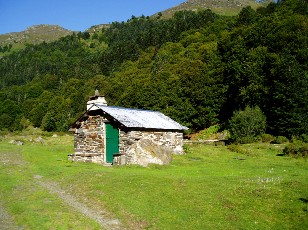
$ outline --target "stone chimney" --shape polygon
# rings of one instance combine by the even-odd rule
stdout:
[[[92,106],[95,104],[103,106],[107,106],[107,101],[106,101],[104,96],[100,95],[98,90],[95,90],[95,95],[90,97],[88,102],[87,103],[87,110],[95,110],[99,109],[95,106]]]

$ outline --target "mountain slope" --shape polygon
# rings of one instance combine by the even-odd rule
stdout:
[[[191,10],[195,11],[201,9],[211,9],[213,12],[218,13],[224,15],[234,15],[240,12],[240,11],[243,7],[250,6],[253,8],[256,8],[260,6],[264,6],[264,5],[269,2],[273,2],[271,0],[267,0],[258,2],[254,0],[187,0],[187,1],[177,6],[168,9],[162,12],[161,13],[163,18],[168,18],[172,16],[175,12],[180,11],[187,10]]]
[[[16,49],[24,47],[25,44],[38,44],[44,42],[51,42],[68,35],[73,33],[73,31],[68,30],[61,27],[57,25],[52,25],[40,24],[42,25],[37,25],[29,27],[25,30],[20,32],[15,32],[11,33],[3,34],[0,35],[0,46],[3,47],[8,45],[12,45],[12,49]]]

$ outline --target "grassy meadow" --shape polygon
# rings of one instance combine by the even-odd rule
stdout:
[[[308,159],[279,156],[283,146],[260,143],[240,146],[246,154],[242,154],[230,151],[226,146],[196,145],[186,146],[187,155],[175,156],[171,165],[165,166],[152,165],[146,168],[136,166],[114,167],[104,167],[96,164],[71,162],[67,161],[67,155],[73,152],[73,137],[64,135],[55,137],[44,137],[45,142],[36,142],[28,136],[8,136],[0,138],[0,203],[8,213],[17,227],[24,229],[100,229],[100,225],[94,220],[85,216],[61,200],[56,194],[52,194],[37,182],[37,177],[43,182],[50,182],[58,184],[64,191],[94,210],[102,209],[106,211],[111,218],[118,218],[127,229],[308,229]],[[25,144],[21,146],[13,145],[8,142],[13,139],[23,140]]]

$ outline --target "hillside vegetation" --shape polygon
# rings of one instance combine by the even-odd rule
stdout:
[[[28,46],[22,50],[11,54],[0,59],[0,129],[11,131],[21,129],[31,123],[48,131],[66,131],[71,123],[84,111],[86,102],[96,89],[106,96],[109,105],[158,110],[194,130],[200,130],[219,123],[223,127],[236,111],[258,106],[265,115],[267,122],[267,133],[290,137],[307,133],[308,127],[308,52],[308,31],[307,2],[303,0],[284,0],[255,10],[248,6],[242,9],[237,17],[220,16],[209,10],[177,12],[171,19],[161,19],[146,17],[133,17],[127,22],[115,22],[109,27],[94,33],[85,32],[69,35],[54,42]]]

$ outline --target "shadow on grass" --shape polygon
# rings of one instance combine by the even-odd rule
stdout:
[[[299,201],[300,199],[303,203],[307,204],[308,202],[308,197],[304,198],[299,198]]]

